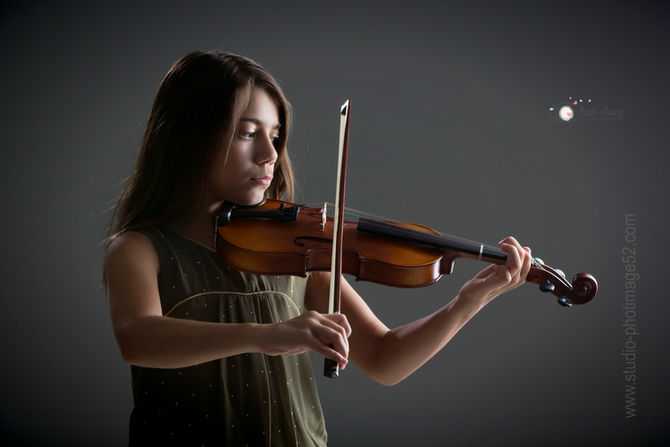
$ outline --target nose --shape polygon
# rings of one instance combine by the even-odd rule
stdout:
[[[258,140],[259,142],[259,146],[257,149],[256,159],[256,163],[260,165],[269,164],[273,164],[276,162],[278,155],[277,151],[273,143],[272,138],[265,134],[264,137]]]

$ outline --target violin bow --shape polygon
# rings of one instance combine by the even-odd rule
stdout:
[[[331,258],[331,276],[329,298],[328,313],[340,314],[341,292],[342,258],[343,220],[344,212],[347,160],[349,132],[350,112],[350,101],[348,98],[340,109],[340,124],[338,158],[338,167],[336,185],[336,197],[335,201],[333,235]],[[324,376],[331,378],[335,378],[339,377],[339,364],[331,359],[326,358],[324,365]]]

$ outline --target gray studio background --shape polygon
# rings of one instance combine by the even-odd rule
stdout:
[[[589,304],[567,310],[529,284],[489,305],[425,366],[396,387],[382,388],[351,366],[338,381],[318,380],[332,446],[475,445],[648,445],[668,439],[668,302],[664,257],[668,242],[669,11],[666,2],[437,3],[257,2],[113,2],[107,3],[3,2],[0,18],[2,274],[0,421],[3,439],[24,445],[124,446],[131,403],[129,372],[116,347],[100,282],[102,246],[109,209],[131,169],[156,89],[170,65],[189,50],[220,49],[248,55],[268,68],[279,79],[295,109],[292,144],[301,202],[333,201],[339,105],[348,97],[353,100],[347,205],[383,215],[432,225],[442,231],[493,244],[512,233],[550,265],[564,269],[569,276],[580,271],[594,273],[600,284],[598,296]],[[472,261],[459,261],[453,274],[422,290],[398,290],[362,283],[355,285],[383,321],[393,327],[432,312],[456,294],[463,282],[484,266]],[[558,120],[557,109],[571,98],[586,101],[573,107],[578,115],[568,123]],[[626,267],[639,273],[628,278],[636,293],[625,308]],[[622,263],[622,251],[635,251],[634,258]]]

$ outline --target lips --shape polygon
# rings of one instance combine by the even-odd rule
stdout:
[[[270,185],[272,178],[271,176],[265,176],[261,177],[256,177],[251,179],[253,182],[264,185]]]

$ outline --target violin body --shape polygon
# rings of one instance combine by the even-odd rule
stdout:
[[[281,222],[256,218],[236,219],[227,225],[218,227],[217,253],[224,262],[240,270],[257,274],[283,274],[303,276],[312,271],[330,271],[331,265],[333,219],[328,217],[322,226],[321,209],[301,208],[297,222]],[[399,240],[391,240],[372,234],[356,231],[357,223],[345,220],[343,230],[342,272],[353,275],[358,279],[395,287],[423,287],[435,283],[444,272],[442,268],[443,250],[425,247]],[[275,209],[282,205],[295,206],[286,202],[268,200],[258,209]],[[406,225],[421,232],[425,227]]]
[[[238,207],[225,203],[217,220],[217,254],[225,263],[239,270],[260,275],[279,274],[306,276],[309,271],[330,271],[333,234],[333,219],[326,216],[323,209],[303,207],[288,202],[269,200],[256,207]],[[506,254],[496,247],[442,234],[431,228],[418,224],[361,220],[357,222],[344,220],[342,242],[342,272],[355,276],[357,280],[369,281],[389,286],[409,288],[427,286],[435,283],[442,275],[452,273],[455,259],[465,257],[500,264],[506,263]],[[540,285],[542,291],[554,293],[563,305],[582,304],[592,299],[597,290],[597,282],[591,275],[584,273],[577,274],[571,283],[567,282],[560,271],[547,266],[535,259],[526,280]]]

